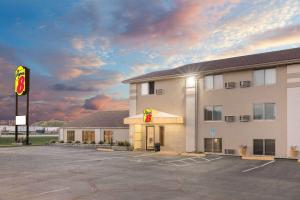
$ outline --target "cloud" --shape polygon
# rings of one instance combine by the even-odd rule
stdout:
[[[135,76],[144,74],[148,72],[155,71],[161,69],[163,69],[163,67],[159,65],[155,64],[135,64],[137,65],[133,65],[130,69],[130,75],[128,76]]]
[[[123,110],[128,109],[128,101],[126,100],[117,100],[105,95],[98,95],[96,96],[86,100],[84,106],[85,109],[92,110]]]
[[[123,79],[125,79],[124,75],[121,73],[117,71],[109,70],[104,70],[100,69],[98,70],[93,70],[89,71],[89,70],[85,73],[81,73],[80,76],[73,77],[72,79],[63,79],[60,83],[56,83],[51,87],[53,90],[60,91],[73,91],[82,92],[103,91],[116,85],[120,84]],[[70,74],[66,74],[65,76],[70,76]]]

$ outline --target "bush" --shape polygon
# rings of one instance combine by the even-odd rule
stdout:
[[[116,145],[121,146],[125,146],[124,143],[125,142],[120,141],[116,143],[118,144]]]
[[[129,147],[130,145],[131,144],[127,141],[125,141],[124,144],[124,146]]]
[[[73,142],[71,141],[67,141],[67,143],[71,144]]]
[[[116,144],[119,146],[124,146],[129,147],[130,145],[131,144],[127,141],[120,141]]]
[[[49,144],[55,144],[56,142],[56,140],[51,140],[50,139]]]
[[[98,145],[99,144],[104,144],[104,142],[103,141],[99,141]]]
[[[84,144],[88,144],[85,140],[83,143]]]
[[[89,144],[96,144],[95,141],[93,141]]]
[[[77,140],[76,142],[75,140],[75,144],[80,144],[81,142]]]
[[[64,143],[64,140],[60,140],[59,143]]]

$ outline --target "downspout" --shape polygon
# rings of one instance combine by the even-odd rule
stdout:
[[[197,76],[196,75],[195,92],[195,152],[199,151],[198,150],[198,80],[199,80]]]

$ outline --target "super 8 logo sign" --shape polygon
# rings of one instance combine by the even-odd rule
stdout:
[[[19,96],[25,95],[27,92],[29,88],[28,85],[29,81],[28,79],[29,77],[28,68],[27,68],[23,66],[19,66],[16,70],[15,75],[15,93]]]
[[[147,123],[153,122],[152,121],[152,109],[145,109],[143,115],[144,113],[144,117],[142,118],[144,118],[144,122]]]

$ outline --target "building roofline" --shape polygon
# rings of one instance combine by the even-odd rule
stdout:
[[[183,73],[177,73],[169,75],[155,75],[151,76],[151,73],[148,73],[149,77],[142,77],[148,74],[146,74],[128,79],[127,79],[121,82],[126,84],[129,83],[136,83],[155,80],[169,79],[189,76],[192,75],[196,75],[200,76],[202,75],[215,73],[226,72],[243,70],[257,68],[266,67],[270,67],[276,65],[296,64],[300,63],[300,56],[299,58],[291,59],[287,59],[271,62],[264,62],[245,65],[241,65],[237,66],[212,69],[201,69],[201,64],[208,62],[215,62],[227,60],[242,59],[248,58],[252,56],[260,56],[267,55],[269,56],[273,54],[279,53],[283,53],[287,51],[300,51],[300,48],[296,48],[292,49],[288,49],[277,51],[260,53],[258,54],[252,54],[243,56],[227,58],[224,59],[214,60],[185,65],[172,69],[175,70],[179,68],[187,67],[193,65],[199,65],[197,71],[195,72],[187,73],[189,72]],[[163,70],[161,71],[155,71],[158,72],[162,72],[167,70]]]

